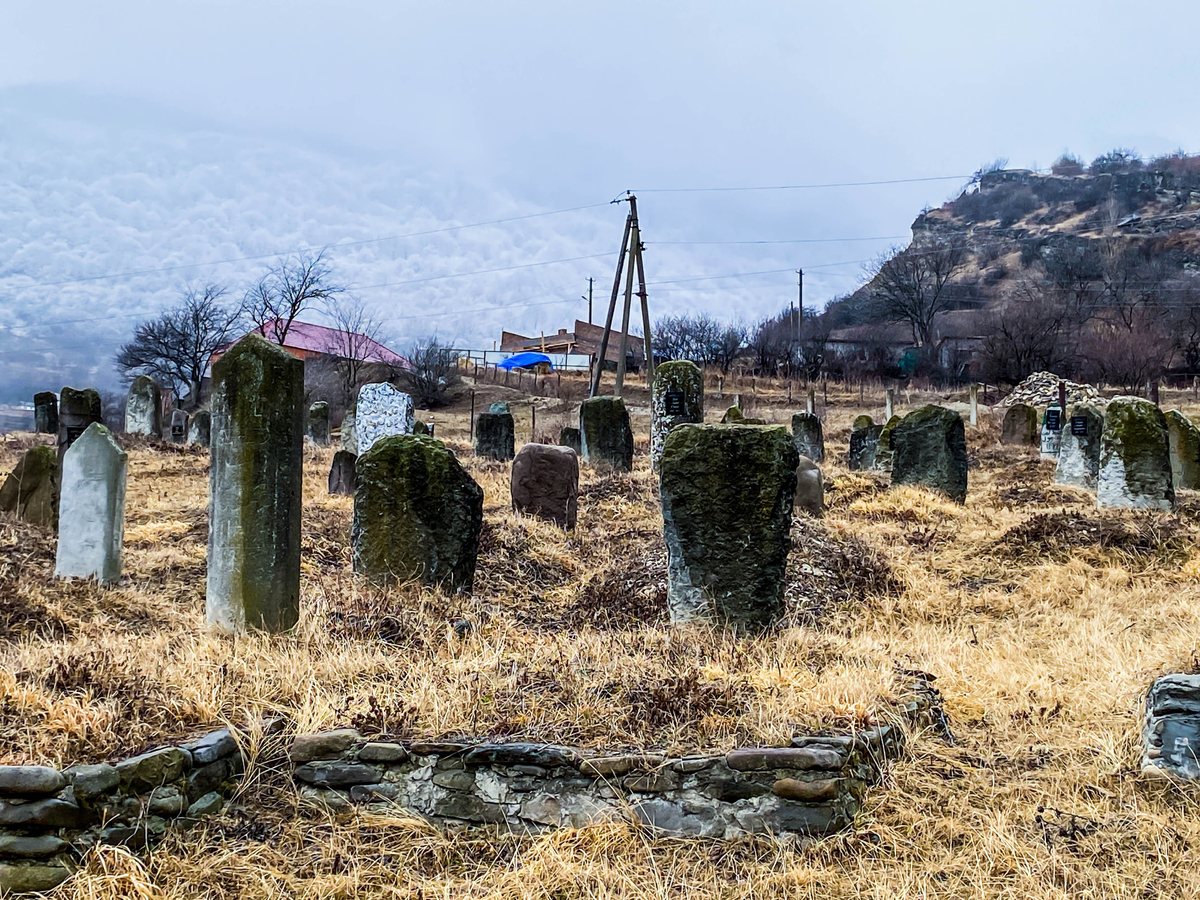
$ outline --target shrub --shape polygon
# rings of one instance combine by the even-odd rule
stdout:
[[[1116,148],[1094,159],[1088,170],[1090,174],[1116,174],[1140,170],[1143,166],[1142,160],[1134,150],[1123,148]]]
[[[1066,151],[1052,164],[1051,169],[1052,174],[1059,176],[1076,176],[1083,175],[1085,170],[1085,165],[1082,159]]]

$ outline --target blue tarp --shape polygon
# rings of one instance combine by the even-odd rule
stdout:
[[[547,364],[552,371],[554,367],[550,356],[542,353],[532,352],[525,352],[516,354],[497,364],[498,368],[510,369],[515,368],[530,368],[542,364]]]

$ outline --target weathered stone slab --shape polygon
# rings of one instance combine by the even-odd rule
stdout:
[[[1200,432],[1190,420],[1177,410],[1169,410],[1164,413],[1167,426],[1170,458],[1173,486],[1176,491],[1181,489],[1192,490],[1200,489]]]
[[[620,471],[631,471],[634,441],[628,413],[623,398],[607,396],[600,396],[584,400],[580,407],[581,456],[584,462],[597,468],[607,468]]]
[[[476,419],[474,431],[474,450],[477,456],[500,461],[513,460],[515,450],[515,424],[511,412],[481,412]]]
[[[1060,451],[1065,413],[1057,406],[1050,406],[1045,412],[1043,416],[1040,435],[1040,454],[1043,459],[1056,459]]]
[[[2,862],[0,866],[0,895],[44,892],[52,890],[66,880],[71,875],[71,870],[62,865],[50,864]]]
[[[893,445],[892,436],[895,429],[903,419],[898,415],[893,415],[884,425],[879,437],[876,449],[874,467],[875,471],[891,472],[893,459]]]
[[[825,457],[825,452],[822,423],[819,417],[812,413],[800,412],[793,415],[792,420],[792,429],[793,437],[797,451],[802,457],[807,457],[815,463],[819,464],[823,462]]]
[[[357,754],[361,761],[385,762],[404,762],[409,755],[401,744],[388,742],[368,742],[363,745]]]
[[[864,428],[853,431],[850,436],[850,445],[848,463],[849,471],[864,471],[874,469],[880,437],[885,426],[873,424]]]
[[[726,756],[726,765],[737,771],[747,771],[781,769],[809,770],[811,769],[834,770],[840,769],[845,762],[845,758],[835,751],[811,747],[769,747],[765,748],[746,748],[730,751]]]
[[[356,467],[357,457],[352,453],[346,450],[339,450],[334,454],[328,478],[328,494],[335,495],[353,496],[356,482]]]
[[[433,438],[411,435],[396,435],[383,438],[357,459],[352,535],[354,571],[380,582],[416,580],[452,591],[472,590],[482,520],[483,492],[444,444]]]
[[[1021,403],[1015,403],[1009,407],[1002,422],[1001,444],[1015,446],[1036,446],[1039,442],[1039,429],[1037,409],[1032,406]]]
[[[339,787],[347,787],[352,785],[371,784],[380,782],[382,778],[382,771],[379,767],[350,762],[331,761],[305,763],[295,769],[295,778],[316,786]]]
[[[43,858],[55,855],[67,847],[66,842],[60,838],[52,835],[22,836],[9,834],[0,836],[0,859],[9,858]]]
[[[800,455],[796,472],[796,490],[794,504],[794,508],[809,515],[819,517],[823,515],[824,509],[823,477],[820,469],[814,461],[805,456]]]
[[[140,375],[133,379],[128,391],[125,414],[125,433],[158,437],[162,434],[161,411],[161,389],[157,382],[149,375]]]
[[[66,779],[57,769],[47,766],[25,765],[1,765],[0,770],[0,793],[17,796],[44,796],[54,794],[66,786]]]
[[[464,764],[469,767],[487,765],[503,765],[507,766],[532,765],[548,768],[577,766],[579,761],[578,754],[572,748],[543,744],[523,742],[482,744],[472,748],[464,755]]]
[[[567,447],[575,451],[577,455],[582,455],[581,434],[579,428],[565,426],[560,429],[559,440],[559,445]]]
[[[389,383],[383,382],[364,385],[360,389],[354,415],[354,422],[357,448],[345,447],[361,456],[383,437],[394,435],[408,435],[413,433],[415,418],[412,398]]]
[[[59,525],[55,577],[95,578],[103,585],[119,581],[121,573],[127,465],[127,455],[117,444],[110,432],[102,425],[93,423],[63,456]]]
[[[117,787],[120,781],[120,777],[116,767],[102,763],[76,766],[65,771],[64,775],[72,785],[75,797],[79,800],[86,800],[92,797],[109,791]]]
[[[86,825],[90,817],[88,813],[76,804],[59,799],[48,798],[28,801],[20,804],[0,801],[0,827],[39,829],[78,828]]]
[[[892,454],[891,469],[893,485],[920,485],[944,493],[957,502],[963,502],[966,496],[968,463],[965,439],[965,428],[961,416],[952,410],[932,405],[926,405],[908,414],[895,428],[891,434]]]
[[[144,753],[119,762],[115,766],[121,783],[138,792],[147,791],[178,779],[191,762],[190,757],[186,751],[175,747],[166,747]]]
[[[25,453],[0,487],[0,512],[7,512],[28,523],[49,527],[57,527],[59,500],[59,469],[58,458],[53,447],[40,446],[32,448]]]
[[[309,406],[307,425],[309,439],[318,446],[325,447],[330,445],[330,438],[329,405],[324,401],[318,401]]]
[[[875,423],[873,419],[870,415],[862,414],[855,417],[852,423],[851,430],[853,432],[873,427]]]
[[[346,750],[355,742],[361,740],[361,736],[355,729],[336,729],[324,732],[297,736],[289,749],[289,758],[294,762],[304,762],[322,759],[329,759],[337,756]]]
[[[189,416],[183,409],[177,409],[172,411],[170,422],[170,428],[169,439],[171,443],[180,444],[186,443],[189,426]]]
[[[1146,699],[1143,732],[1143,753],[1142,770],[1144,774],[1191,780],[1200,779],[1200,674],[1169,674],[1156,679],[1149,691]]]
[[[809,781],[792,778],[784,778],[775,781],[772,787],[772,791],[775,795],[785,799],[808,803],[818,803],[830,801],[837,798],[839,791],[838,781],[834,779],[821,779]]]
[[[195,412],[189,421],[187,443],[209,448],[211,440],[211,412],[202,409]]]
[[[94,389],[78,390],[65,386],[60,393],[59,407],[58,456],[60,462],[67,448],[82,435],[89,425],[102,422],[102,403],[98,392]]]
[[[35,429],[37,433],[57,434],[59,429],[58,418],[58,396],[52,392],[39,392],[34,395],[35,419]]]
[[[358,456],[358,446],[356,412],[352,405],[344,415],[340,428],[340,436],[341,448],[354,455]]]
[[[1104,415],[1095,407],[1084,405],[1071,408],[1063,431],[1054,481],[1059,484],[1076,485],[1096,490],[1099,467],[1101,442],[1104,424]]]
[[[510,492],[514,510],[549,520],[563,528],[574,529],[577,520],[579,484],[579,460],[575,452],[569,448],[545,444],[525,444],[516,456],[512,467]]]
[[[1171,472],[1169,444],[1165,416],[1155,404],[1140,398],[1124,396],[1113,399],[1106,410],[1101,444],[1097,491],[1097,503],[1101,507],[1171,510],[1174,506],[1175,496]]]
[[[302,490],[303,422],[303,363],[283,349],[253,333],[240,341],[213,366],[212,412],[213,426],[210,477],[210,525],[208,545],[207,618],[209,624],[234,633],[253,628],[282,632],[296,624],[299,612],[300,538]]]
[[[668,602],[673,623],[714,619],[742,629],[761,629],[776,620],[783,610],[783,577],[790,545],[790,531],[798,458],[790,433],[782,427],[680,425],[667,436],[661,466],[661,494],[668,559]]]
[[[651,443],[651,468],[657,472],[666,437],[673,428],[681,424],[702,424],[704,420],[704,383],[702,371],[692,362],[685,360],[672,360],[655,367],[652,404]]]
[[[182,745],[183,749],[187,750],[194,766],[204,766],[239,752],[237,742],[228,728],[215,731]]]

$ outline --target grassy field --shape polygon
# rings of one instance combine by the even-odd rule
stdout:
[[[850,421],[859,412],[882,414],[882,396],[831,393],[824,411],[830,456],[827,517],[795,524],[785,626],[766,636],[743,640],[711,629],[670,629],[665,611],[665,560],[655,482],[647,467],[645,393],[634,388],[637,470],[630,476],[583,475],[579,528],[569,535],[509,511],[506,465],[473,460],[467,447],[467,399],[431,417],[485,490],[485,528],[474,596],[460,599],[414,588],[373,589],[354,580],[349,563],[350,500],[325,496],[329,450],[307,455],[301,624],[289,636],[221,638],[203,630],[207,453],[141,444],[131,446],[124,582],[114,589],[53,581],[53,533],[0,518],[0,761],[68,764],[118,756],[221,722],[240,729],[254,763],[234,809],[137,857],[115,847],[96,851],[58,894],[70,897],[637,897],[1187,897],[1200,895],[1200,793],[1139,776],[1139,699],[1156,674],[1196,670],[1200,659],[1200,500],[1185,494],[1175,514],[1100,513],[1087,492],[1052,486],[1052,468],[1032,452],[997,447],[998,424],[987,414],[970,434],[971,488],[964,506],[843,468]],[[952,735],[915,733],[908,757],[891,768],[853,832],[788,846],[758,839],[727,843],[659,838],[622,823],[528,838],[483,831],[444,833],[403,815],[335,821],[302,808],[276,759],[283,738],[263,739],[250,724],[264,713],[282,713],[299,732],[352,723],[367,733],[406,736],[482,735],[615,748],[711,749],[786,741],[794,731],[896,719],[905,697],[897,669],[936,675]],[[530,436],[529,402],[511,389],[480,386],[475,408],[502,397],[513,400],[520,442]],[[537,399],[537,434],[551,435],[572,417],[570,402]],[[752,412],[781,423],[799,403],[763,385]],[[0,445],[0,473],[7,472],[34,437],[12,435]],[[898,397],[901,410],[926,401],[961,403],[966,396],[916,395]],[[724,404],[710,397],[710,419]]]

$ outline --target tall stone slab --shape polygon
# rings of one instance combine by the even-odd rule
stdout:
[[[125,414],[125,433],[156,437],[161,437],[162,433],[161,412],[162,396],[161,388],[153,378],[147,375],[140,375],[133,379],[128,391]]]
[[[54,447],[38,446],[30,449],[22,457],[0,486],[0,512],[10,513],[22,521],[52,528],[57,527],[60,490],[59,463]]]
[[[849,442],[848,469],[852,471],[867,471],[875,468],[876,456],[884,426],[872,424],[852,431]]]
[[[1101,441],[1104,425],[1104,416],[1095,406],[1079,405],[1070,410],[1063,431],[1054,481],[1059,484],[1080,486],[1096,490],[1099,469]]]
[[[356,468],[357,456],[345,450],[339,450],[334,453],[328,478],[328,491],[329,495],[353,496],[356,483]]]
[[[666,436],[673,428],[681,424],[701,424],[704,420],[704,383],[702,371],[692,362],[685,360],[672,360],[655,367],[652,403],[651,441],[651,468],[657,472]]]
[[[634,441],[628,413],[622,397],[600,396],[584,400],[580,407],[580,424],[582,459],[592,467],[626,471],[631,471]]]
[[[808,457],[801,455],[798,461],[796,476],[797,483],[794,504],[794,508],[811,516],[820,517],[824,512],[823,476],[818,465]]]
[[[822,423],[819,417],[813,413],[801,412],[793,415],[792,420],[792,433],[797,452],[818,464],[824,462],[825,452]]]
[[[1057,459],[1060,451],[1065,414],[1059,406],[1050,406],[1043,415],[1040,436],[1040,454],[1043,459]]]
[[[1155,404],[1137,397],[1123,396],[1112,399],[1106,411],[1101,443],[1097,491],[1097,502],[1100,507],[1171,510],[1175,502],[1166,419],[1163,413]]]
[[[899,415],[893,415],[888,419],[879,435],[875,456],[875,462],[873,467],[876,471],[891,472],[893,456],[893,445],[892,436],[895,429],[900,423],[902,419]]]
[[[191,418],[188,428],[188,443],[205,447],[209,447],[211,440],[211,411],[201,409],[196,411]]]
[[[390,435],[413,434],[415,415],[411,397],[387,382],[363,385],[360,389],[355,410],[355,429],[357,441],[357,452],[352,448],[346,448],[361,455],[370,449],[377,440]]]
[[[237,633],[251,628],[280,632],[296,624],[299,612],[300,538],[302,490],[304,362],[254,333],[238,341],[213,367],[210,485],[210,525],[208,547],[207,620],[216,628]]]
[[[1177,492],[1181,489],[1192,490],[1200,489],[1200,432],[1190,420],[1177,410],[1168,410],[1164,414],[1167,425],[1173,486]]]
[[[65,453],[63,460],[55,577],[96,578],[102,585],[118,582],[121,574],[127,463],[127,454],[120,448],[107,428],[94,422]]]
[[[351,406],[346,412],[340,427],[340,441],[342,449],[356,456],[358,452],[358,446],[356,412],[355,407]]]
[[[189,416],[183,409],[177,409],[172,411],[170,422],[169,438],[172,443],[181,444],[186,443],[189,425]]]
[[[357,459],[352,530],[354,571],[378,583],[417,581],[449,591],[472,590],[482,523],[483,491],[440,440],[425,436],[394,435],[381,438]]]
[[[102,423],[102,403],[98,392],[94,389],[78,390],[65,386],[60,393],[59,406],[58,454],[60,468],[63,455],[68,447],[83,434],[87,427],[94,423]]]
[[[581,434],[579,428],[568,426],[564,426],[560,428],[559,439],[559,445],[570,448],[578,455],[582,454]]]
[[[968,466],[964,424],[960,415],[952,410],[934,405],[926,405],[906,415],[891,433],[892,452],[891,471],[893,485],[919,485],[944,493],[957,502],[964,502],[967,490]]]
[[[1009,407],[1003,420],[1000,440],[1002,445],[1019,446],[1036,446],[1039,442],[1038,410],[1032,406],[1021,403],[1015,403]]]
[[[478,414],[474,428],[474,448],[476,455],[488,459],[503,461],[513,460],[515,451],[515,423],[512,415],[506,408],[503,412],[490,411]]]
[[[35,428],[37,433],[58,434],[58,398],[56,394],[48,392],[39,392],[34,395],[35,418]]]
[[[1153,777],[1190,781],[1200,780],[1200,675],[1175,673],[1161,676],[1153,682],[1146,699],[1142,734],[1143,740],[1142,774]]]
[[[668,601],[672,622],[722,621],[740,630],[757,631],[776,621],[783,612],[783,591],[799,457],[788,429],[781,426],[697,425],[679,425],[666,438],[660,471],[660,487],[668,561]]]
[[[579,461],[576,452],[569,448],[546,444],[527,444],[516,454],[512,468],[510,492],[514,511],[549,520],[566,529],[574,529],[577,519],[579,484]]]
[[[329,404],[324,401],[317,401],[311,405],[308,412],[307,427],[309,439],[318,446],[327,448],[330,444]]]

